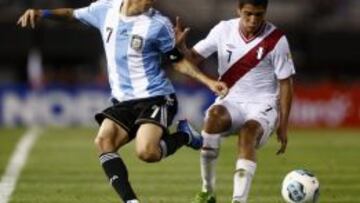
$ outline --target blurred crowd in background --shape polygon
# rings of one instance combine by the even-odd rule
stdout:
[[[313,121],[322,124],[328,119],[330,124],[325,126],[337,126],[332,124],[341,118],[345,126],[360,126],[360,27],[360,0],[269,0],[267,19],[286,32],[291,48],[297,72],[295,78],[298,95],[296,95],[293,117],[300,126],[302,122],[308,123]],[[27,29],[22,29],[16,26],[16,22],[20,15],[28,8],[52,8],[69,7],[76,8],[89,5],[92,0],[0,0],[0,85],[17,84],[30,84],[34,86],[53,85],[93,85],[107,87],[106,63],[100,36],[96,29],[77,23],[63,23],[51,21],[45,21],[40,23],[35,30]],[[176,16],[180,16],[185,24],[191,28],[188,39],[189,47],[206,36],[210,29],[220,21],[236,17],[237,0],[157,0],[156,8],[169,17],[174,22]],[[216,71],[217,65],[216,58],[214,57],[202,66],[202,70],[217,78]],[[197,85],[197,83],[179,75],[168,69],[170,74],[177,84]]]
[[[99,35],[95,29],[78,24],[65,24],[48,21],[41,23],[37,30],[23,29],[16,27],[16,21],[22,12],[28,8],[48,8],[71,7],[75,8],[88,5],[92,0],[0,0],[0,31],[1,35],[0,42],[2,49],[0,49],[0,82],[26,82],[28,77],[26,67],[29,55],[34,50],[39,51],[43,60],[44,82],[55,82],[80,83],[94,81],[107,83],[102,74],[107,74],[102,70],[104,62],[103,50]],[[360,20],[360,0],[271,0],[268,11],[268,19],[286,32],[290,42],[298,73],[297,80],[314,82],[325,80],[331,80],[350,81],[359,80],[360,72],[360,52],[359,48]],[[228,19],[236,16],[237,0],[157,0],[157,8],[174,20],[175,16],[180,16],[186,25],[190,26],[192,30],[189,35],[188,43],[192,45],[207,34],[210,29],[221,20]],[[205,71],[215,74],[216,62],[205,65]]]

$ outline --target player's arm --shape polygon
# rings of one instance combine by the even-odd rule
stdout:
[[[168,58],[169,58],[173,65],[176,71],[191,77],[197,80],[205,85],[219,96],[224,96],[228,93],[228,89],[225,83],[218,81],[214,80],[210,78],[198,69],[199,68],[190,61],[181,53],[176,49],[178,48],[174,48],[171,52],[167,53]]]
[[[58,9],[54,9],[52,10],[44,9],[29,9],[24,12],[21,16],[17,22],[17,24],[21,26],[22,27],[27,27],[31,26],[31,28],[35,28],[36,23],[40,20],[46,18],[57,20],[66,20],[70,21],[74,19],[73,9],[71,8],[62,8]]]
[[[275,68],[275,75],[279,82],[279,106],[280,104],[279,121],[277,131],[277,138],[281,145],[280,149],[278,150],[277,154],[281,154],[285,152],[287,146],[288,138],[287,129],[288,131],[288,120],[290,112],[293,94],[293,84],[292,77],[295,73],[295,69],[293,61],[291,55],[289,46],[286,38],[284,35],[279,41],[274,49],[272,56],[272,62]]]
[[[176,17],[176,24],[174,30],[175,31],[176,47],[177,54],[181,55],[181,59],[174,61],[174,65],[176,70],[197,80],[206,85],[213,91],[218,95],[225,96],[228,92],[228,88],[225,83],[218,81],[214,80],[210,78],[204,74],[198,69],[198,65],[206,59],[204,57],[197,53],[195,49],[189,49],[186,44],[186,39],[187,35],[190,30],[188,27],[184,27],[179,17]]]
[[[177,23],[175,29],[173,27],[170,21],[166,21],[159,33],[158,37],[159,45],[160,50],[163,52],[172,63],[176,71],[191,77],[206,85],[208,87],[218,95],[224,96],[228,93],[228,89],[225,83],[211,79],[199,70],[197,66],[196,67],[197,62],[190,60],[186,57],[188,51],[180,50],[183,42],[185,44],[185,39],[189,29],[184,29],[179,26],[179,18],[177,18]]]
[[[202,63],[205,59],[204,57],[197,53],[195,49],[190,49],[186,48],[188,49],[184,50],[184,54],[186,58],[187,59],[193,63],[193,64],[197,66]]]
[[[174,28],[176,41],[176,46],[179,51],[185,56],[185,58],[192,62],[193,64],[197,66],[202,62],[206,59],[199,54],[193,49],[189,49],[186,43],[186,39],[190,29],[189,27],[184,27],[184,26],[180,18],[178,16],[176,19],[176,24]]]
[[[185,58],[174,64],[175,69],[179,72],[183,74],[187,75],[195,79],[204,84],[211,90],[216,93],[216,95],[223,97],[228,93],[228,88],[226,84],[220,81],[217,81],[212,79],[207,76],[202,72],[191,62]]]
[[[285,152],[287,144],[287,140],[288,122],[292,102],[293,94],[293,82],[291,77],[288,78],[279,80],[279,95],[280,93],[279,104],[280,107],[279,112],[279,125],[277,131],[278,139],[281,143],[281,147],[278,151],[277,154],[281,154]]]

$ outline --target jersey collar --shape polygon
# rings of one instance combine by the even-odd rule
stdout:
[[[248,38],[245,36],[240,26],[241,26],[240,24],[240,20],[239,18],[238,29],[239,33],[241,37],[245,43],[249,43],[255,39],[257,37],[263,33],[264,29],[266,26],[266,22],[264,21],[252,37]]]
[[[156,10],[152,8],[150,8],[150,9],[143,13],[138,15],[131,16],[127,16],[120,13],[119,16],[120,16],[120,20],[124,21],[125,22],[130,22],[144,18],[147,18],[155,14]]]

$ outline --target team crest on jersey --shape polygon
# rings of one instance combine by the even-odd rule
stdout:
[[[137,51],[138,51],[142,50],[144,42],[144,40],[141,36],[137,35],[132,35],[131,40],[131,48]]]
[[[264,54],[264,48],[263,47],[259,47],[257,51],[257,59],[260,60],[261,60]]]

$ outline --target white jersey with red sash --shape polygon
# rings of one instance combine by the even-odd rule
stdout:
[[[219,65],[218,72],[220,76],[220,80],[225,82],[230,88],[229,94],[225,97],[232,100],[248,102],[252,101],[256,102],[269,100],[276,101],[278,94],[278,80],[284,79],[289,77],[295,73],[295,71],[287,40],[283,33],[270,23],[266,22],[263,24],[255,36],[251,39],[246,39],[242,34],[239,28],[240,24],[240,17],[226,21],[222,21],[214,27],[206,38],[195,45],[194,49],[197,53],[206,58],[215,52],[218,52],[218,61]]]

